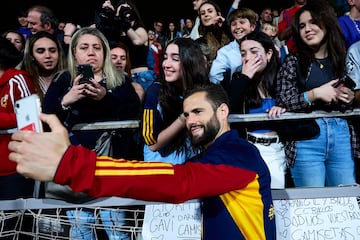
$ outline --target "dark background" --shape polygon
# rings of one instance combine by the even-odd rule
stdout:
[[[18,25],[17,18],[17,13],[19,9],[26,9],[35,4],[39,4],[47,6],[51,8],[59,20],[64,21],[69,21],[84,26],[90,25],[93,19],[94,11],[100,7],[104,0],[52,0],[6,0],[1,7],[2,13],[0,16],[0,28],[1,32],[11,29],[15,29]],[[151,1],[143,0],[133,0],[135,3],[147,28],[152,27],[152,23],[155,19],[159,19],[166,23],[169,19],[177,21],[181,18],[188,17],[195,17],[195,12],[193,11],[192,0],[155,0]],[[291,6],[293,4],[293,0],[242,0],[240,4],[259,12],[266,6],[270,6],[278,8]],[[225,16],[233,0],[215,0],[220,6],[223,12]]]

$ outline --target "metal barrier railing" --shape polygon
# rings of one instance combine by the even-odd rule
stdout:
[[[54,199],[36,199],[32,198],[0,201],[0,222],[4,222],[15,219],[19,221],[25,217],[31,216],[36,221],[36,228],[29,232],[25,231],[20,228],[9,232],[0,232],[0,236],[14,236],[15,239],[21,239],[15,237],[21,234],[31,236],[35,238],[41,237],[43,239],[69,239],[68,234],[70,224],[62,209],[78,209],[84,208],[93,209],[95,214],[104,208],[122,209],[131,213],[132,218],[130,220],[137,223],[130,226],[124,226],[121,230],[131,233],[131,240],[137,240],[142,239],[141,235],[144,212],[144,208],[130,209],[126,207],[131,206],[142,206],[160,203],[141,201],[133,199],[114,197],[108,198],[100,198],[81,204],[76,204]],[[348,197],[356,197],[360,196],[360,188],[358,184],[353,186],[332,187],[318,188],[300,188],[272,189],[272,195],[274,200],[274,204],[285,203],[282,201],[292,201],[298,199],[324,199],[322,198],[342,199]],[[287,112],[283,114],[278,118],[269,119],[267,114],[231,114],[229,117],[229,123],[242,123],[272,121],[283,121],[295,119],[301,119],[325,117],[355,117],[360,115],[360,109],[355,109],[352,111],[341,112],[335,111],[331,112],[317,111],[310,113],[297,113]],[[79,124],[74,126],[72,130],[79,131],[83,130],[130,129],[136,129],[140,127],[140,121],[136,120],[131,120],[127,121],[114,121]],[[277,234],[279,238],[284,239],[281,234],[285,231],[294,231],[295,227],[288,228],[279,224],[280,228]],[[18,130],[14,129],[0,130],[0,134],[11,134]],[[91,227],[96,231],[103,228],[102,223],[96,223]],[[196,199],[186,203],[196,202]],[[281,213],[279,217],[284,218]]]

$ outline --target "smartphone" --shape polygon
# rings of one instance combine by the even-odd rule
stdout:
[[[90,85],[91,83],[90,79],[94,79],[93,69],[92,65],[88,64],[80,64],[78,65],[77,66],[77,73],[78,75],[82,74],[84,76],[80,79],[79,84],[89,83]]]
[[[337,82],[334,84],[333,85],[334,88],[338,88],[340,86],[344,86],[350,89],[354,89],[356,85],[356,84],[353,80],[352,78],[347,75],[345,77],[341,79]]]
[[[42,123],[39,117],[39,116],[41,112],[41,105],[39,97],[36,93],[27,97],[20,99],[15,102],[15,110],[18,130],[28,130],[36,132],[42,132],[43,128]]]
[[[43,132],[43,126],[39,116],[41,112],[41,104],[39,96],[36,94],[31,95],[18,100],[15,103],[15,110],[18,130],[27,130],[37,132]],[[36,180],[34,184],[33,197],[36,198],[40,198],[41,182]]]

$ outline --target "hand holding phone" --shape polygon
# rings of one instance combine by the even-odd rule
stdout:
[[[91,79],[94,79],[93,69],[92,65],[88,64],[81,64],[77,65],[77,71],[78,75],[82,74],[82,78],[80,79],[79,84],[83,84],[86,83],[91,84]]]
[[[41,110],[41,104],[38,95],[34,94],[27,97],[20,99],[15,102],[15,110],[18,130],[28,130],[36,132],[42,132],[43,128],[42,123],[39,117]]]
[[[356,84],[352,79],[352,78],[347,75],[345,77],[340,79],[339,81],[334,84],[333,85],[334,88],[338,88],[340,86],[344,86],[348,88],[353,90],[355,88]]]

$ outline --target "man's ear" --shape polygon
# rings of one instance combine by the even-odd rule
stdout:
[[[218,107],[217,112],[219,121],[221,118],[221,120],[223,119],[227,120],[227,118],[229,114],[229,108],[227,104],[223,103]]]
[[[49,21],[44,24],[44,30],[45,28],[47,32],[48,31],[52,29],[52,26],[50,22]]]

